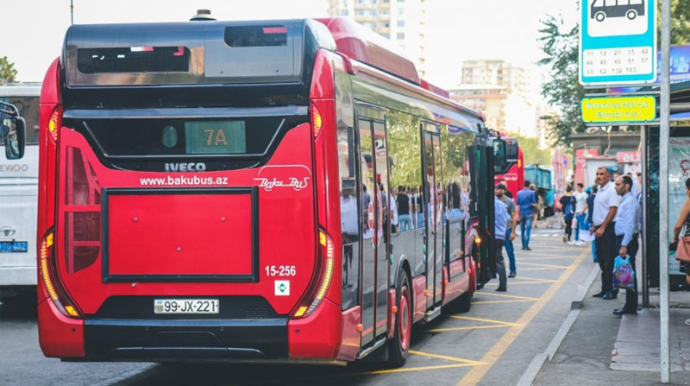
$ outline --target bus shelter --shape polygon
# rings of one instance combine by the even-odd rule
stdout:
[[[688,289],[685,279],[685,274],[679,271],[679,266],[672,251],[669,256],[660,257],[659,220],[659,205],[668,199],[669,207],[669,231],[668,240],[662,241],[671,243],[674,226],[681,208],[687,197],[685,190],[685,180],[690,177],[690,81],[671,84],[671,120],[669,150],[669,196],[665,198],[659,196],[659,176],[660,166],[659,161],[660,133],[658,123],[641,127],[641,141],[644,147],[642,153],[643,161],[643,218],[643,263],[642,271],[643,279],[643,306],[649,307],[649,287],[658,287],[660,283],[660,258],[669,258],[670,291]],[[658,86],[641,89],[640,92],[656,93],[658,98]]]

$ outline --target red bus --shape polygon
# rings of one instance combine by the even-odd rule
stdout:
[[[508,191],[512,193],[514,200],[517,196],[517,192],[524,188],[524,158],[522,149],[519,144],[516,138],[504,138],[506,145],[506,165],[495,169],[495,177],[496,183],[500,182],[505,184]]]
[[[337,19],[242,22],[201,21],[159,24],[74,25],[68,30],[62,55],[47,71],[41,97],[40,171],[38,234],[40,247],[38,322],[41,348],[46,356],[74,360],[184,361],[191,360],[274,361],[343,364],[387,346],[391,366],[403,365],[409,348],[412,323],[432,320],[444,305],[454,302],[468,309],[478,280],[478,265],[491,266],[488,250],[493,209],[493,148],[504,151],[504,142],[489,138],[480,115],[428,90],[434,87],[419,79],[414,64],[388,48],[390,43],[346,19]],[[405,211],[422,220],[399,226]]]

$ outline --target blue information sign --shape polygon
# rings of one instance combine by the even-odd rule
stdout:
[[[582,16],[580,34],[580,82],[584,85],[627,84],[654,82],[656,77],[656,0],[581,0]]]

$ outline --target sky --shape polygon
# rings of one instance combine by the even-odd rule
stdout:
[[[574,25],[577,15],[577,0],[426,0],[428,25],[427,44],[427,80],[446,88],[459,84],[462,61],[477,59],[503,59],[516,64],[537,69],[535,64],[541,57],[538,40],[540,21],[550,15],[562,15],[568,25]],[[74,0],[74,22],[80,24],[185,21],[195,14],[197,9],[211,9],[214,16],[219,20],[282,19],[327,16],[327,0],[142,0]],[[60,55],[65,33],[70,24],[70,0],[3,0],[5,10],[0,28],[0,57],[7,56],[10,62],[15,62],[19,81],[42,81],[45,73],[51,62]]]

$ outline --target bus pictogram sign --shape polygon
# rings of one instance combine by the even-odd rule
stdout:
[[[657,43],[656,38],[656,0],[582,0],[581,5],[579,79],[581,84],[588,85],[643,83],[654,82],[656,78]]]

